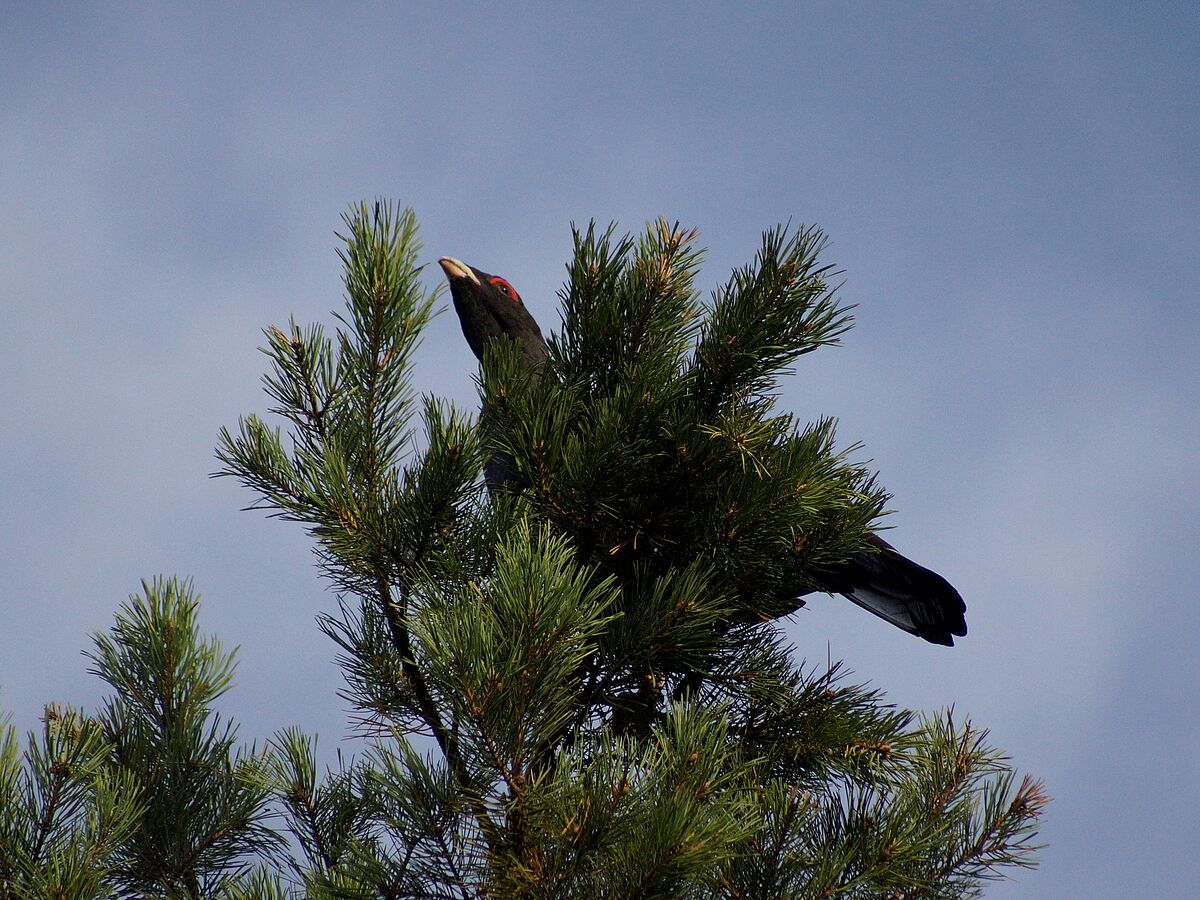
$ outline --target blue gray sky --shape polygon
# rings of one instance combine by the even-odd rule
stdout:
[[[710,251],[700,284],[707,290],[752,256],[762,230],[782,221],[822,225],[859,321],[842,346],[804,358],[782,401],[802,416],[838,415],[843,442],[862,441],[895,497],[889,540],[954,580],[968,600],[971,635],[950,651],[908,637],[839,599],[817,599],[788,626],[801,655],[839,658],[901,705],[969,714],[1056,798],[1045,820],[1043,868],[991,890],[991,897],[1193,897],[1200,881],[1197,555],[1200,199],[1200,8],[1192,4],[691,4],[6,4],[0,8],[0,637],[0,704],[24,732],[50,699],[92,707],[103,694],[80,652],[144,576],[190,575],[204,596],[202,625],[241,650],[238,683],[222,704],[252,740],[295,722],[320,733],[325,750],[350,749],[332,649],[312,620],[331,605],[301,529],[238,510],[253,499],[231,480],[210,480],[217,428],[264,407],[260,328],[288,319],[328,321],[342,299],[333,233],[348,203],[384,196],[416,208],[430,261],[447,253],[509,277],[545,326],[553,328],[572,222],[615,220],[630,230],[661,214],[699,228]],[[416,366],[417,386],[471,406],[473,364],[451,313],[431,325]]]

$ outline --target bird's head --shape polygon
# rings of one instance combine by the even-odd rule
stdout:
[[[517,341],[524,356],[532,362],[542,359],[546,352],[546,345],[539,327],[524,305],[518,293],[506,279],[483,272],[453,257],[442,257],[438,261],[448,280],[455,309],[465,336],[475,356],[482,360],[484,350],[489,342],[502,336]]]

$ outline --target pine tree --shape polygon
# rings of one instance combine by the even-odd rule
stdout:
[[[0,900],[22,900],[35,897],[101,898],[109,896],[106,863],[133,832],[140,809],[131,779],[108,769],[108,749],[100,726],[74,710],[54,704],[46,706],[41,735],[29,734],[27,749],[22,753],[9,721],[0,719]]]
[[[42,737],[29,736],[29,749],[21,755],[10,726],[0,731],[0,900],[26,900],[30,898],[215,897],[239,886],[257,865],[283,847],[283,838],[268,826],[272,781],[266,761],[252,749],[235,747],[237,728],[217,715],[211,704],[230,687],[234,660],[215,639],[201,640],[196,619],[199,601],[188,583],[157,578],[120,608],[110,633],[93,635],[92,670],[114,690],[94,717],[55,705],[46,707]]]
[[[311,896],[682,897],[965,897],[1008,866],[1032,864],[1032,839],[1045,797],[1036,781],[1020,781],[981,731],[947,713],[923,717],[888,706],[878,691],[846,682],[839,666],[807,667],[785,642],[777,623],[826,572],[861,550],[888,497],[870,471],[837,446],[832,420],[801,425],[776,404],[780,378],[800,356],[837,340],[851,320],[838,300],[818,229],[769,231],[756,257],[702,307],[693,286],[701,257],[693,234],[659,220],[637,240],[590,227],[578,232],[562,303],[562,324],[544,364],[532,369],[518,347],[497,341],[485,354],[480,390],[488,424],[432,398],[416,401],[409,388],[413,351],[437,299],[421,284],[415,217],[378,202],[348,213],[342,253],[348,306],[332,339],[318,327],[268,329],[268,389],[288,435],[251,415],[220,439],[223,473],[238,477],[259,496],[258,506],[308,527],[341,603],[321,626],[340,648],[351,700],[376,736],[366,757],[318,780],[311,744],[296,732],[281,736],[278,778],[305,861],[296,866]],[[506,453],[515,474],[509,489],[489,499],[480,480],[484,461]],[[436,748],[421,754],[415,735],[431,735]]]

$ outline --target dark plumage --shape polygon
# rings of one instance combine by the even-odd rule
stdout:
[[[876,534],[867,539],[879,551],[857,553],[845,564],[827,575],[823,588],[826,592],[839,594],[903,630],[933,643],[953,647],[953,636],[964,636],[968,633],[965,618],[966,605],[958,591],[942,576],[908,559]]]
[[[442,257],[438,261],[448,279],[455,309],[465,337],[476,358],[482,360],[485,347],[493,340],[507,336],[518,344],[527,362],[533,366],[546,356],[547,347],[539,326],[524,305],[515,289],[503,278],[486,273],[452,257]],[[485,481],[490,492],[494,492],[512,481],[515,476],[514,460],[506,454],[495,454],[487,460],[484,470]]]
[[[821,587],[826,592],[839,594],[903,630],[933,643],[952,646],[954,636],[966,636],[965,604],[957,590],[941,576],[904,557],[882,538],[872,534],[869,539],[875,551],[861,551],[840,567],[828,573]],[[438,261],[446,275],[463,332],[475,356],[481,360],[487,343],[505,335],[517,342],[530,365],[540,362],[548,351],[540,329],[515,290],[505,279],[490,275],[453,258],[445,256]],[[489,489],[495,491],[508,482],[513,474],[513,460],[498,456],[489,461],[484,473]]]
[[[515,290],[505,279],[485,273],[451,257],[444,257],[438,260],[448,279],[455,308],[465,336],[475,356],[481,360],[485,346],[497,337],[506,336],[516,340],[529,363],[536,363],[546,355],[546,344],[539,327]]]

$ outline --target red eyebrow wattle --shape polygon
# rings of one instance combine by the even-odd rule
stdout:
[[[507,288],[512,300],[521,304],[521,300],[517,292],[507,280],[498,276],[490,278],[490,283],[497,286],[502,285]]]

